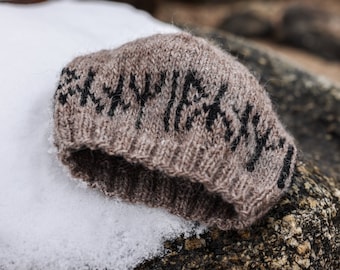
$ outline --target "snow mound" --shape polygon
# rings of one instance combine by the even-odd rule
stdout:
[[[52,131],[52,99],[62,67],[77,55],[102,49],[113,48],[133,39],[157,33],[166,33],[179,31],[174,27],[158,22],[150,16],[127,5],[96,1],[56,1],[49,3],[20,6],[5,4],[0,4],[0,79],[1,83],[0,116],[1,129],[0,136],[0,269],[130,269],[144,259],[162,252],[162,243],[164,239],[174,237],[181,233],[187,233],[193,230],[193,224],[172,215],[161,209],[152,209],[139,205],[133,205],[104,197],[101,193],[86,187],[79,181],[72,180],[65,169],[57,161],[51,137]]]

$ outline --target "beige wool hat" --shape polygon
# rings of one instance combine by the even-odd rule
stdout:
[[[162,207],[174,214],[209,225],[215,225],[222,229],[240,229],[250,225],[270,209],[290,185],[294,171],[297,151],[292,138],[286,131],[273,110],[269,97],[250,72],[230,55],[204,40],[185,33],[172,34],[160,34],[136,40],[113,50],[104,50],[76,58],[62,70],[60,82],[55,94],[54,125],[54,136],[59,158],[70,170],[73,176],[87,182],[90,186],[98,188],[108,195],[118,197],[126,201],[145,204],[152,207]]]

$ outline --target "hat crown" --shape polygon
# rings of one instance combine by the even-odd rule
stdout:
[[[290,183],[294,168],[296,152],[293,140],[280,123],[272,107],[268,96],[248,70],[228,54],[213,46],[204,40],[185,33],[178,34],[156,35],[131,42],[113,50],[106,50],[75,58],[62,72],[60,82],[56,93],[55,120],[55,141],[60,151],[63,162],[69,166],[75,175],[93,182],[107,192],[107,186],[99,178],[82,172],[82,166],[79,162],[73,163],[71,150],[75,151],[85,148],[102,151],[111,156],[121,157],[129,163],[142,165],[145,170],[162,172],[169,177],[182,177],[183,182],[202,184],[207,196],[218,195],[227,205],[231,205],[236,213],[234,218],[217,216],[204,217],[204,223],[216,224],[222,228],[241,227],[252,222],[273,204]],[[165,203],[165,207],[171,207]]]

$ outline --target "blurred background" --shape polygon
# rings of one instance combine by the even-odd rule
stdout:
[[[236,35],[246,37],[269,50],[274,51],[295,64],[315,74],[324,76],[335,82],[340,83],[340,1],[336,0],[241,0],[184,0],[180,1],[162,0],[123,0],[115,2],[125,2],[144,10],[163,21],[182,26],[209,27],[232,33]],[[9,2],[17,4],[33,4],[39,2],[47,2],[42,0],[20,0],[4,1],[0,2]]]

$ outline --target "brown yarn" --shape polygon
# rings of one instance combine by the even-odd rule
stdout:
[[[117,196],[129,202],[141,202],[153,207],[164,207],[174,214],[210,225],[217,225],[220,229],[244,228],[266,213],[290,185],[296,160],[296,150],[293,140],[278,120],[266,93],[249,71],[231,56],[201,39],[186,33],[156,35],[134,41],[113,50],[105,50],[76,58],[62,70],[59,86],[55,94],[55,143],[59,151],[59,157],[75,177],[80,178],[111,196]]]

